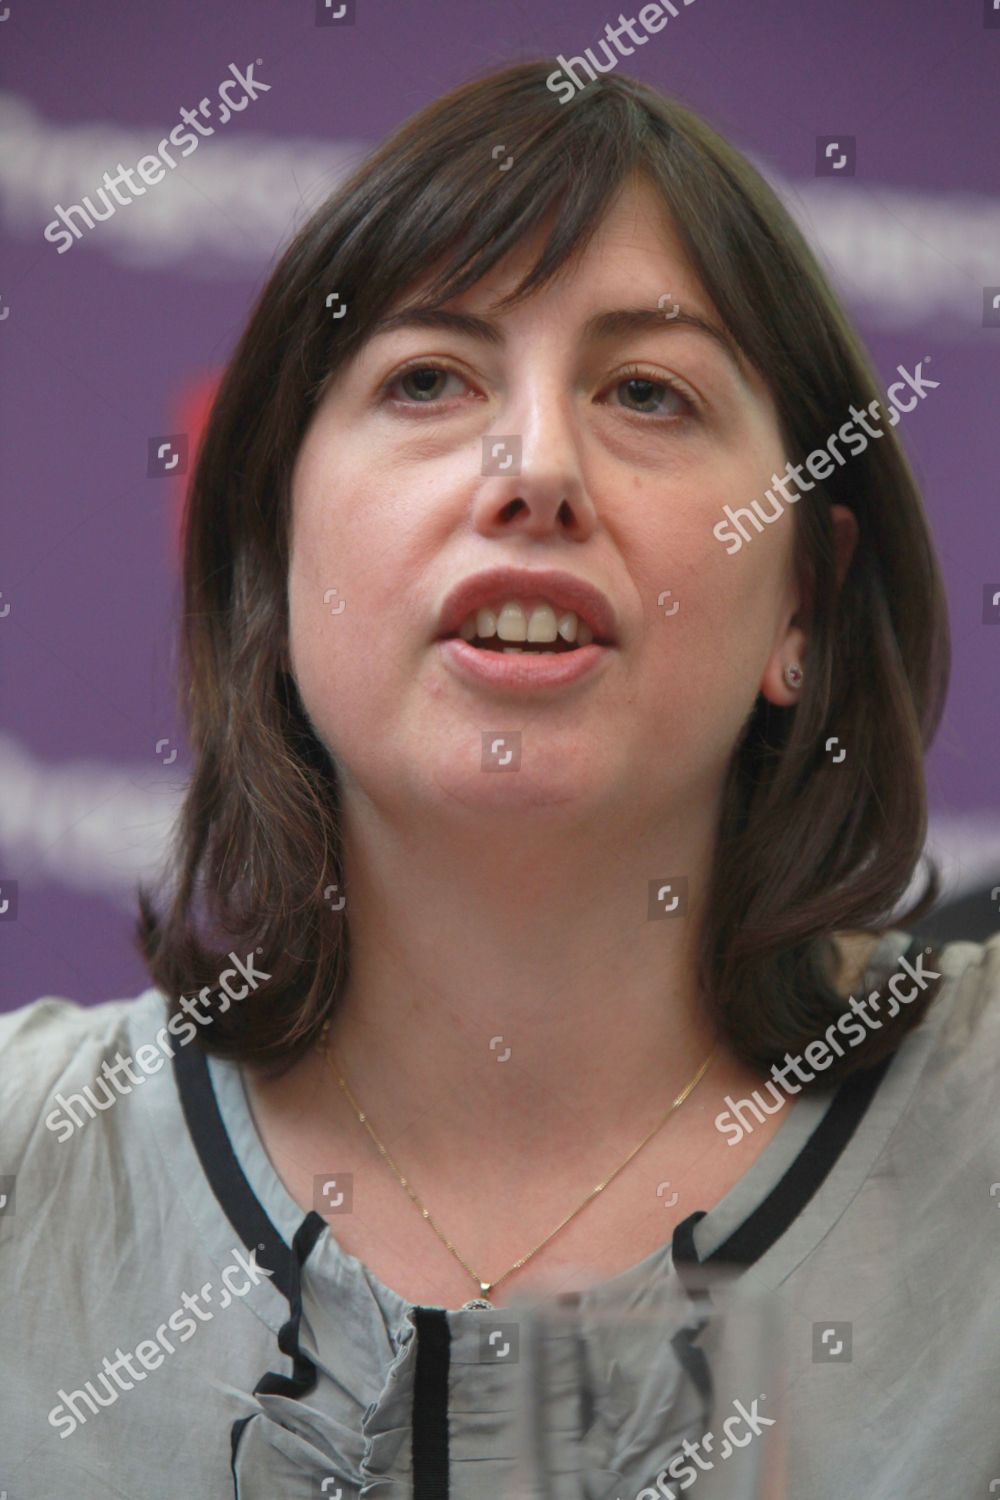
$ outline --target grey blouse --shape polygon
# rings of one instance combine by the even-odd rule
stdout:
[[[165,1032],[166,1000],[158,991],[89,1008],[51,997],[0,1018],[0,1495],[10,1500],[201,1497],[459,1500],[536,1496],[562,1500],[651,1500],[693,1490],[697,1499],[788,1496],[800,1500],[991,1495],[1000,1478],[1000,934],[985,944],[954,943],[930,956],[944,986],[928,1017],[887,1063],[830,1090],[798,1096],[767,1148],[708,1214],[693,1210],[665,1245],[625,1272],[569,1297],[492,1309],[413,1307],[337,1245],[335,1215],[304,1214],[279,1181],[255,1129],[239,1069]],[[868,987],[920,948],[909,934],[889,931],[871,958]],[[122,1088],[96,1089],[103,1061],[116,1065]]]

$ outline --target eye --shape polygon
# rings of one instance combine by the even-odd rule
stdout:
[[[626,405],[624,409],[640,416],[648,416],[652,419],[666,423],[678,421],[695,414],[695,400],[676,382],[653,374],[638,367],[629,367],[622,371],[614,384],[609,389],[618,392],[624,389],[628,390],[629,399],[636,402],[635,406]],[[675,409],[672,413],[650,409],[650,404],[662,400],[666,393],[674,401]]]
[[[450,367],[441,365],[416,363],[399,370],[382,386],[380,395],[391,396],[397,384],[403,389],[404,397],[402,404],[417,404],[430,405],[435,404],[435,397],[442,395],[442,385],[450,376],[459,381],[465,379]]]

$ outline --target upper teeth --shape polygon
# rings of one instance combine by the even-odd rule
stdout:
[[[525,609],[518,601],[508,601],[501,605],[498,612],[486,606],[474,611],[463,621],[458,633],[462,639],[471,640],[476,637],[483,639],[495,636],[504,641],[554,642],[558,636],[568,643],[575,643],[580,646],[590,644],[594,635],[587,622],[579,619],[573,611],[564,611],[557,617],[554,608],[547,603]]]

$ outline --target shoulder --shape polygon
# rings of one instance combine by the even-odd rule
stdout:
[[[56,1095],[77,1093],[100,1077],[102,1064],[128,1049],[132,1019],[140,1010],[155,1009],[165,1003],[158,991],[151,989],[132,999],[116,999],[89,1006],[61,997],[44,997],[10,1013],[0,1015],[0,1118],[3,1122],[4,1152],[7,1170],[22,1157],[32,1140],[59,1139],[51,1114],[58,1109]]]
[[[923,1151],[1000,1175],[988,1164],[1000,1151],[1000,932],[982,942],[954,941],[940,947],[923,946],[905,959],[905,949],[879,973],[879,982],[900,975],[895,992],[904,1004],[915,996],[922,982],[940,975],[938,991],[924,1018],[903,1042],[893,1068],[906,1099],[903,1112],[904,1136],[921,1142]]]
[[[927,1074],[970,1084],[977,1080],[996,1097],[1000,1089],[1000,931],[983,942],[959,941],[915,955],[911,967],[919,972],[922,958],[924,973],[929,976],[935,972],[941,973],[941,988],[925,1023],[934,1033],[934,1044],[927,1063]]]

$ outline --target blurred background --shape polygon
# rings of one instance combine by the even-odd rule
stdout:
[[[80,6],[64,0],[0,0],[0,516],[0,1011],[48,994],[90,1002],[139,993],[149,982],[131,941],[136,877],[157,867],[189,764],[174,700],[178,522],[186,478],[216,378],[281,247],[356,161],[413,111],[469,77],[531,56],[577,57],[623,17],[639,17],[641,1],[549,0],[230,0]],[[933,938],[980,937],[1000,929],[1000,518],[996,457],[1000,387],[1000,0],[686,0],[676,18],[616,67],[688,102],[747,154],[782,194],[861,329],[885,386],[900,363],[940,382],[897,428],[920,480],[949,592],[955,651],[949,704],[928,764],[932,849],[946,876],[945,902],[920,928]],[[69,210],[88,194],[98,213],[103,173],[134,167],[174,130],[175,166],[88,228]],[[184,147],[181,109],[196,113],[204,99],[214,106],[194,150]],[[223,123],[217,96],[227,78],[232,111]],[[499,144],[484,122],[484,153]]]

